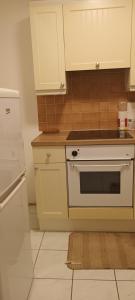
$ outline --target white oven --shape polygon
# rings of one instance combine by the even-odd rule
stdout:
[[[67,160],[68,176],[69,200],[69,207],[122,207],[133,207],[133,169],[134,147],[133,145],[124,145],[120,146],[114,145],[109,146],[105,145],[106,146],[83,146],[79,147],[67,146],[66,151]]]

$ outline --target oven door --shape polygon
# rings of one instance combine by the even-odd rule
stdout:
[[[126,161],[120,160],[122,161],[82,161],[68,162],[68,175],[69,197],[69,207],[90,207],[94,206],[103,207],[123,206],[122,207],[132,206],[133,184],[133,160]]]

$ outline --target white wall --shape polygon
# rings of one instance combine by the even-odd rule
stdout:
[[[29,14],[28,0],[0,0],[0,87],[4,88],[19,89],[23,100],[22,106],[23,118],[23,131],[24,139],[25,153],[27,176],[28,198],[29,202],[35,202],[35,196],[33,174],[33,166],[32,157],[31,140],[38,134],[37,115],[37,109],[36,98],[34,94],[34,85],[33,72],[32,55],[30,35]]]

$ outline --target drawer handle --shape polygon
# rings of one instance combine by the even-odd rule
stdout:
[[[48,153],[46,154],[47,158],[50,158],[52,156],[50,155],[52,154]]]
[[[96,69],[99,69],[100,67],[100,63],[98,61],[96,64]]]
[[[60,87],[60,89],[63,89],[64,87],[64,83],[61,82]]]

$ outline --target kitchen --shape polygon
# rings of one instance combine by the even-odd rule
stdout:
[[[33,202],[35,202],[34,178],[34,172],[37,179],[40,183],[45,181],[44,186],[36,187],[37,200],[40,194],[40,201],[37,201],[37,209],[40,228],[49,238],[48,231],[60,231],[63,237],[62,231],[80,231],[84,230],[99,231],[134,231],[134,210],[133,205],[129,204],[124,205],[125,207],[109,207],[94,208],[94,214],[91,208],[84,207],[81,211],[75,211],[71,206],[68,210],[67,203],[66,158],[68,161],[67,152],[65,157],[65,147],[78,146],[74,149],[70,151],[82,151],[81,145],[87,146],[92,145],[94,140],[94,145],[102,145],[103,148],[99,149],[101,157],[104,150],[105,152],[106,144],[113,145],[120,145],[120,156],[123,152],[122,163],[119,155],[119,160],[117,164],[127,164],[127,159],[126,155],[129,154],[132,164],[134,157],[134,139],[128,138],[129,149],[124,151],[127,141],[123,138],[109,138],[107,141],[101,137],[90,141],[86,140],[76,140],[66,140],[69,131],[83,131],[95,129],[116,130],[118,125],[117,120],[118,116],[119,104],[128,101],[133,103],[134,99],[134,49],[131,53],[131,63],[130,60],[130,51],[128,46],[130,41],[129,32],[126,28],[131,28],[131,21],[129,16],[131,12],[131,5],[128,6],[128,15],[124,16],[125,27],[123,28],[126,42],[119,40],[121,25],[118,31],[117,48],[119,48],[118,59],[114,59],[112,65],[102,65],[99,58],[90,65],[77,65],[76,62],[66,65],[66,70],[67,84],[65,81],[65,74],[62,69],[62,79],[57,83],[56,76],[60,74],[54,72],[57,65],[52,69],[54,57],[48,61],[47,54],[48,48],[41,35],[39,41],[44,48],[41,52],[41,57],[46,54],[45,61],[50,63],[45,67],[42,65],[40,76],[41,82],[37,80],[38,75],[37,61],[34,65],[36,70],[35,88],[34,86],[33,69],[29,15],[29,10],[27,1],[22,4],[17,1],[9,10],[9,3],[6,2],[2,4],[3,11],[1,20],[3,28],[3,23],[8,21],[4,17],[4,12],[7,17],[9,24],[5,24],[7,31],[2,33],[9,38],[3,39],[2,52],[5,61],[1,60],[1,69],[6,71],[6,65],[9,72],[4,72],[0,78],[1,86],[20,90],[24,101],[23,106],[23,125],[28,191],[28,196],[32,213],[32,218],[36,218]],[[47,80],[51,80],[50,73],[48,77],[44,83],[42,77],[49,66],[53,71],[53,79],[55,82],[48,83]],[[42,191],[54,197],[56,191],[60,193],[56,195],[56,201],[51,202],[51,196],[45,203]],[[42,33],[41,29],[44,22],[54,22],[53,18],[50,20],[47,14],[47,19],[39,22],[40,33]],[[80,59],[82,51],[77,40],[76,44],[78,56],[77,59]],[[76,279],[73,291],[73,299],[76,299],[77,281]],[[73,58],[76,58],[73,53],[66,52],[66,60],[73,54]],[[109,51],[102,51],[100,46],[100,52],[106,55],[113,54]],[[39,131],[50,132],[34,139],[39,135]],[[72,275],[66,275],[69,280],[67,284],[71,284]],[[36,98],[35,94],[37,95],[38,109],[38,119],[37,117]],[[15,27],[15,19],[17,23],[17,28],[11,28],[11,22]],[[37,235],[44,239],[42,232],[37,232]],[[65,14],[68,22],[69,13],[65,9]],[[48,288],[49,298],[53,298],[50,289]],[[55,39],[49,39],[50,43],[54,43]],[[117,299],[117,295],[113,295],[111,299]],[[123,173],[129,168],[124,166]],[[57,239],[53,250],[57,248]],[[117,271],[117,280],[121,278]],[[34,291],[30,298],[34,300]],[[68,294],[62,297],[70,299]],[[61,9],[58,9],[59,17],[61,14]],[[100,165],[102,157],[99,161],[96,165]],[[48,279],[48,287],[50,283],[52,279]],[[37,6],[37,1],[33,1],[34,5]],[[124,1],[124,3],[130,3],[133,1]],[[135,41],[132,38],[132,48]],[[93,56],[97,54],[92,49]],[[55,60],[58,54],[55,50]],[[44,170],[49,167],[49,173]],[[52,186],[55,182],[56,185],[53,190]],[[86,51],[85,55],[89,55],[89,51]],[[94,294],[95,299],[100,296]],[[61,250],[68,249],[62,246]],[[63,198],[59,197],[61,191]],[[45,242],[44,245],[42,249],[46,249]],[[103,1],[104,5],[109,1]],[[121,6],[121,0],[117,6]],[[61,26],[61,22],[58,22],[58,26]],[[70,41],[74,42],[74,36]],[[46,175],[50,173],[52,169],[52,175]],[[123,185],[124,189],[126,184],[124,181]],[[39,283],[35,280],[35,286]],[[95,284],[101,284],[95,280]],[[111,48],[113,45],[108,41]],[[37,296],[42,299],[43,295]],[[49,35],[46,29],[45,34]],[[88,279],[91,279],[89,272]],[[47,278],[44,283],[47,285]],[[53,30],[51,34],[56,34]],[[32,158],[32,148],[34,156]],[[33,162],[35,169],[33,172]],[[129,182],[133,182],[133,177]],[[98,37],[94,40],[99,41]],[[67,34],[67,43],[69,31]],[[107,60],[109,64],[110,57]],[[51,133],[52,130],[57,133]],[[126,280],[132,277],[126,277]],[[39,284],[42,284],[42,278]],[[51,31],[53,27],[49,27]],[[59,56],[63,59],[63,55]],[[75,67],[77,71],[73,71]],[[36,86],[36,94],[34,91]],[[133,135],[133,131],[129,134]],[[107,157],[108,162],[110,158]]]

